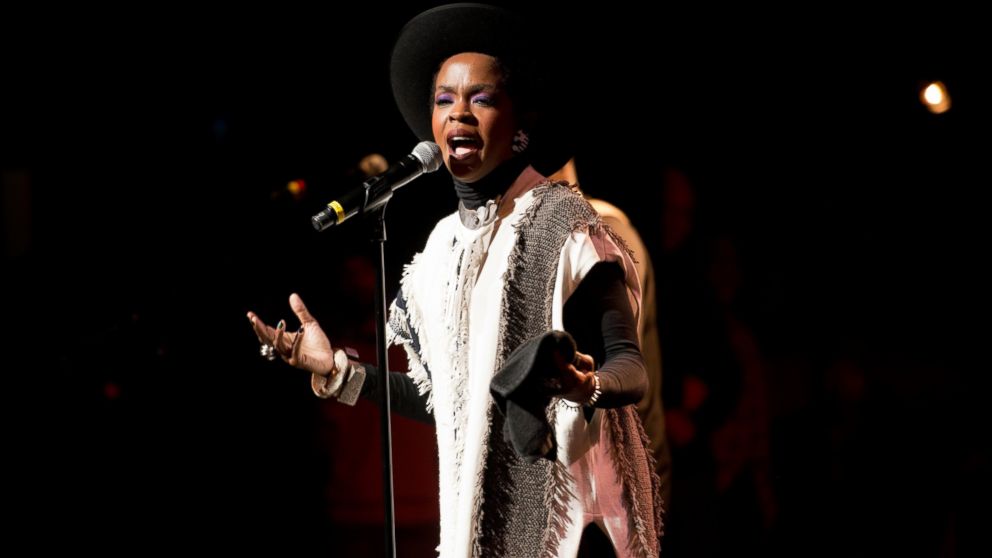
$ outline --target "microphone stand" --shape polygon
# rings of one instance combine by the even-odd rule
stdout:
[[[375,289],[375,314],[377,326],[376,342],[377,358],[380,374],[379,380],[382,471],[385,523],[385,558],[396,558],[395,529],[394,525],[395,511],[393,493],[392,459],[391,444],[390,399],[389,380],[391,375],[388,362],[388,352],[386,332],[387,318],[385,275],[385,243],[387,239],[384,212],[385,214],[386,202],[365,216],[370,226],[370,240],[375,245],[372,250],[375,263],[377,285]]]
[[[376,338],[377,360],[381,378],[379,384],[382,459],[386,557],[395,558],[395,510],[393,494],[391,416],[390,391],[390,377],[387,346],[387,309],[385,285],[385,243],[387,239],[384,213],[386,206],[396,189],[426,172],[433,172],[441,166],[440,150],[436,144],[424,141],[418,144],[413,152],[382,174],[365,181],[362,188],[354,190],[342,198],[342,202],[334,201],[310,220],[316,230],[322,231],[335,224],[339,224],[350,216],[356,214],[353,210],[355,203],[361,200],[361,213],[369,226],[371,241],[375,245],[372,256],[376,267],[375,311],[377,330]]]

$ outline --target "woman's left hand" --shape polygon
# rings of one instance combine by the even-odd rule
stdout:
[[[559,372],[560,386],[552,386],[552,393],[557,396],[576,403],[584,403],[590,400],[595,390],[595,362],[591,356],[576,351],[574,361],[568,363],[559,354],[555,353],[555,360]]]

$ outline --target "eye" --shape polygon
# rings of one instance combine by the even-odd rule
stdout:
[[[493,106],[494,102],[493,98],[488,95],[477,95],[472,97],[472,103],[487,107]]]
[[[435,102],[436,106],[446,106],[452,104],[453,100],[452,96],[449,94],[443,94],[436,97]]]

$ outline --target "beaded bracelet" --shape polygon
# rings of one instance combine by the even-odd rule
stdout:
[[[601,389],[600,379],[598,373],[594,373],[594,392],[585,405],[592,407],[595,405],[599,398],[602,394]]]

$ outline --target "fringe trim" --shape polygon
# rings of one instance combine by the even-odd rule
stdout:
[[[657,557],[659,551],[662,510],[658,495],[660,490],[660,480],[654,469],[653,459],[645,446],[641,446],[643,453],[647,455],[646,464],[652,468],[648,469],[652,494],[645,495],[640,493],[635,466],[630,460],[629,449],[636,446],[633,439],[627,439],[632,427],[639,433],[637,443],[642,443],[647,438],[636,415],[629,417],[633,412],[632,405],[622,408],[605,410],[613,440],[611,451],[617,468],[617,477],[622,487],[626,503],[632,512],[629,516],[631,532],[636,533],[636,537],[628,541],[628,548],[633,554],[649,558]],[[651,498],[653,510],[645,510],[645,498]],[[649,518],[654,521],[654,525],[647,524]]]
[[[443,311],[448,329],[448,357],[451,363],[451,385],[454,394],[461,394],[454,398],[452,411],[454,422],[454,484],[456,492],[456,502],[464,497],[461,493],[465,447],[465,439],[468,422],[467,404],[470,397],[467,388],[468,383],[467,356],[463,349],[467,346],[469,335],[469,327],[468,318],[470,297],[478,267],[477,247],[475,242],[463,248],[454,260],[454,267],[444,276],[453,278],[453,284],[449,283],[449,296],[445,299]],[[473,497],[473,510],[478,498]]]
[[[496,369],[500,369],[510,351],[505,350],[509,340],[515,348],[523,341],[522,335],[515,335],[513,340],[507,339],[512,332],[521,332],[526,321],[526,309],[519,304],[510,304],[510,301],[520,300],[522,294],[515,280],[524,260],[525,247],[520,231],[532,225],[538,211],[542,204],[544,195],[552,185],[568,183],[562,182],[550,182],[536,186],[532,190],[533,201],[518,221],[514,226],[517,233],[517,240],[509,256],[507,268],[503,278],[503,294],[502,313],[503,318],[498,331],[497,356]]]
[[[505,544],[502,539],[498,540],[485,541],[489,544],[483,544],[483,538],[486,531],[485,526],[494,521],[506,523],[505,512],[505,492],[501,492],[509,489],[511,481],[506,469],[502,467],[502,474],[489,475],[490,444],[483,444],[481,458],[483,465],[474,487],[476,496],[473,508],[473,515],[475,520],[471,537],[473,557],[481,557],[487,554],[491,556],[502,556],[506,554]],[[486,431],[484,435],[486,439],[491,439],[494,414],[494,403],[490,400],[487,411]],[[485,504],[487,495],[493,504],[491,514],[487,517]],[[508,463],[497,448],[492,455],[500,457],[501,463]],[[486,488],[490,483],[499,485],[499,491],[492,487]],[[498,468],[494,466],[493,471]]]
[[[624,239],[624,238],[614,231],[612,227],[600,218],[599,225],[618,246],[622,250],[628,255],[635,264],[641,263],[635,258],[635,252],[630,247]]]
[[[429,413],[433,413],[433,391],[430,377],[426,369],[420,361],[419,357],[410,343],[403,343],[402,345],[406,353],[410,365],[410,369],[407,375],[411,378],[418,390],[419,395],[426,395],[426,409]]]
[[[650,477],[655,525],[658,542],[660,549],[660,542],[664,535],[664,523],[663,519],[665,512],[665,503],[661,496],[662,492],[661,479],[657,472],[657,462],[652,451],[650,449],[650,440],[639,417],[635,415],[638,420],[635,421],[642,446],[646,455]]]
[[[453,423],[453,487],[456,503],[466,497],[462,492],[467,428],[469,420],[469,386],[468,356],[464,348],[468,345],[470,329],[469,317],[471,296],[478,276],[482,259],[482,238],[477,238],[467,244],[460,245],[455,237],[452,247],[458,253],[452,254],[448,269],[444,276],[450,278],[446,289],[448,294],[443,301],[442,313],[447,327],[446,358],[449,364],[451,392],[461,396],[454,398],[451,412]],[[488,448],[483,444],[479,457],[482,461],[480,472],[473,481],[471,534],[470,543],[473,550],[479,547],[479,528],[484,498],[483,489]],[[486,437],[490,436],[492,403],[487,399]]]
[[[548,510],[544,535],[541,545],[541,558],[557,558],[561,540],[565,535],[572,521],[568,515],[568,503],[576,495],[568,489],[572,478],[566,466],[556,458],[547,463],[546,472],[546,482],[544,492],[544,506]],[[546,412],[549,424],[556,425],[557,405],[558,399],[554,399]]]
[[[409,329],[416,332],[419,338],[423,339],[422,332],[422,317],[415,307],[408,306],[411,304],[409,294],[411,287],[410,282],[413,281],[412,277],[423,258],[423,252],[419,252],[413,256],[412,261],[404,266],[400,281],[401,292],[408,305],[406,313],[406,320],[400,323],[406,324]],[[433,360],[433,356],[430,351],[430,347],[421,342],[420,352],[418,360],[425,368],[430,368],[430,364]],[[395,305],[395,300],[390,311],[400,311]],[[412,335],[407,335],[407,340],[412,340]]]
[[[410,330],[415,330],[419,333],[421,322],[419,314],[414,310],[407,312],[400,308],[394,299],[390,307],[390,318],[387,327],[387,345],[397,344],[402,346],[407,356],[409,367],[408,375],[417,387],[419,395],[427,395],[426,404],[426,409],[429,413],[433,413],[433,392],[431,379],[426,367],[422,361],[421,356],[413,347],[413,337]],[[419,252],[410,264],[405,265],[401,281],[401,296],[408,301],[410,297],[406,294],[408,279],[420,258]]]

